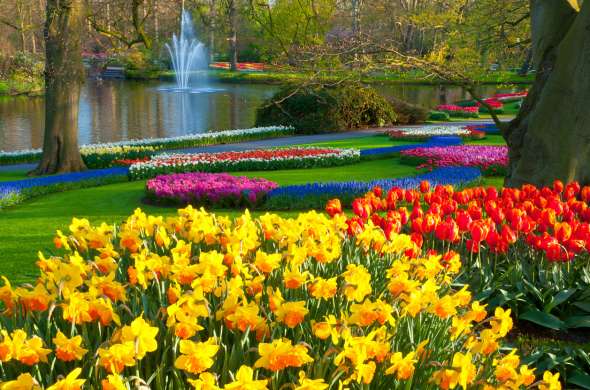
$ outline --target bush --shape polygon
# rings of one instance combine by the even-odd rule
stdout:
[[[282,89],[276,95],[264,102],[257,112],[256,126],[277,125],[284,125],[293,126],[298,133],[318,133],[334,131],[345,131],[351,129],[373,126],[379,127],[396,122],[396,114],[390,104],[372,88],[367,88],[356,85],[349,85],[336,88],[307,88],[290,86]]]
[[[392,97],[387,98],[397,116],[396,123],[399,124],[409,125],[410,124],[422,124],[428,119],[429,113],[427,109],[423,107],[411,104],[402,100]]]
[[[446,121],[450,120],[450,116],[448,113],[439,111],[431,111],[428,118],[429,120],[438,121]]]

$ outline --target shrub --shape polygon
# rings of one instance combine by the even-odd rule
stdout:
[[[373,126],[379,127],[396,122],[396,114],[389,103],[373,89],[352,85],[333,88],[310,88],[289,86],[284,88],[267,101],[257,110],[256,121],[257,126],[276,125],[282,125],[293,126],[298,133],[318,133],[334,131],[345,131],[351,129]]]
[[[428,119],[434,121],[446,121],[450,120],[450,116],[448,113],[439,111],[431,111],[429,114]]]
[[[399,124],[409,125],[410,124],[422,124],[428,119],[429,113],[427,109],[423,107],[416,105],[411,104],[400,99],[392,97],[387,98],[397,116],[396,123]]]

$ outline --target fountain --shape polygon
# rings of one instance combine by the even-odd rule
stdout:
[[[191,88],[191,78],[200,72],[204,73],[208,66],[207,57],[208,59],[207,51],[204,44],[196,39],[192,19],[190,13],[183,9],[181,17],[181,28],[179,37],[174,33],[171,44],[165,44],[171,58],[173,69],[175,73],[176,85],[174,88],[161,88],[160,90],[164,91],[197,93],[216,92],[221,90],[207,87],[195,88]]]

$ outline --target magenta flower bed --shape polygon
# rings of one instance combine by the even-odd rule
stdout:
[[[459,166],[476,167],[480,168],[484,174],[503,174],[508,164],[508,148],[505,146],[488,146],[463,145],[457,146],[422,148],[411,149],[401,152],[402,158],[407,162],[418,164],[420,168],[429,167],[433,168],[438,167]]]
[[[226,173],[181,173],[177,174],[162,175],[148,181],[146,187],[147,196],[150,201],[160,204],[177,205],[183,205],[190,204],[196,206],[203,206],[229,208],[242,207],[256,207],[263,203],[269,191],[278,187],[276,183],[264,179],[232,176]]]

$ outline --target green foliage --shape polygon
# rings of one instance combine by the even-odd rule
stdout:
[[[419,124],[423,123],[428,119],[429,115],[429,111],[425,108],[415,105],[393,97],[386,98],[393,108],[394,111],[397,115],[396,123],[405,125],[412,124]]]
[[[325,36],[333,26],[329,23],[336,10],[336,3],[332,0],[274,0],[272,7],[265,2],[252,2],[249,11],[249,18],[252,23],[252,28],[255,32],[258,46],[257,53],[269,61],[285,59],[290,63],[294,62],[296,48],[308,45],[315,45],[323,43]]]
[[[318,133],[336,131],[343,131],[365,127],[381,127],[396,121],[396,113],[388,102],[372,88],[367,88],[356,85],[350,85],[333,88],[310,88],[290,86],[282,89],[276,95],[269,99],[257,110],[256,126],[277,125],[293,126],[298,133]]]
[[[435,121],[446,121],[450,120],[450,116],[448,113],[440,111],[432,111],[429,113],[428,120]]]
[[[5,56],[0,53],[0,95],[16,95],[41,92],[43,88],[43,74],[44,66],[43,62],[27,53],[18,52],[13,56]]]
[[[560,372],[561,379],[571,387],[590,389],[590,353],[590,343],[579,343],[572,341],[563,341],[552,338],[548,332],[540,331],[545,334],[539,338],[528,336],[519,336],[512,342],[520,352],[523,357],[523,363],[536,367],[539,372],[546,370],[556,371]],[[521,330],[520,334],[526,333]]]

